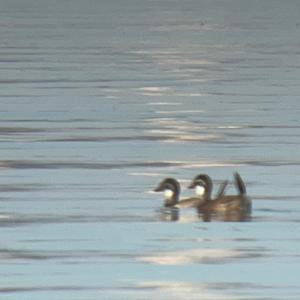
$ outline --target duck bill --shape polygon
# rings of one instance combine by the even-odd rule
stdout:
[[[159,186],[152,191],[156,192],[160,192],[164,190],[162,188],[160,184]]]
[[[188,189],[192,189],[195,188],[195,185],[193,181],[188,187]]]

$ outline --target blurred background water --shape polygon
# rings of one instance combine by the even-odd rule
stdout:
[[[300,299],[300,242],[299,238],[300,204],[300,134],[299,125],[300,31],[300,1],[177,0],[71,1],[0,0],[0,233],[0,299],[63,300],[126,299],[279,299]],[[177,222],[162,221],[158,210],[162,205],[162,196],[151,192],[163,177],[172,176],[179,179],[183,187],[183,196],[189,195],[185,188],[190,180],[198,173],[207,173],[213,178],[216,188],[223,179],[231,179],[234,170],[239,171],[253,200],[252,222],[201,222],[193,211],[183,211]],[[231,186],[228,193],[235,193]]]

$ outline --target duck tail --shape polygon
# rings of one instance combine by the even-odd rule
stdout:
[[[226,181],[223,181],[220,185],[218,191],[216,195],[216,198],[220,198],[220,197],[224,196],[226,187],[227,187],[228,183],[227,179]]]
[[[244,183],[241,177],[238,172],[235,172],[234,174],[235,184],[239,194],[241,195],[245,195],[246,193],[246,188]]]

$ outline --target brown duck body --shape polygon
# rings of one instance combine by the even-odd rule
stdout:
[[[236,211],[248,213],[251,212],[251,202],[250,198],[245,195],[230,195],[226,196],[226,195],[213,200],[207,200],[202,203],[204,204],[199,205],[197,208],[199,212],[209,212],[224,213],[232,211]]]
[[[200,207],[206,203],[206,199],[201,197],[191,197],[179,201],[176,205],[177,208],[196,208]]]

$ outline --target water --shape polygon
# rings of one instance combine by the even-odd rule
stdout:
[[[300,219],[299,182],[300,175],[299,92],[300,65],[299,36],[299,1],[179,1],[175,0],[151,1],[34,1],[0,0],[0,8],[0,159],[0,233],[0,299],[88,300],[93,299],[252,299],[299,299],[300,289],[299,263],[300,259],[299,223]],[[151,192],[162,178],[172,175],[181,181],[184,197],[190,194],[185,188],[197,173],[207,173],[213,178],[216,188],[223,179],[231,179],[235,170],[239,171],[246,182],[248,193],[253,199],[252,219],[248,222],[201,222],[193,210],[182,211],[177,222],[161,220],[162,195]],[[227,193],[235,193],[231,185]]]

